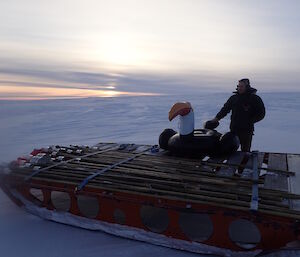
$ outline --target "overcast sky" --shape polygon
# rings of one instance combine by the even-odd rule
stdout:
[[[188,87],[192,90],[220,88],[226,90],[234,89],[237,79],[249,76],[253,84],[263,91],[278,90],[299,90],[300,72],[300,1],[274,0],[257,1],[219,0],[168,0],[147,1],[111,0],[107,1],[95,0],[54,0],[48,1],[36,0],[16,1],[0,1],[0,97],[9,93],[9,88],[23,87],[68,87],[123,91],[171,93]]]

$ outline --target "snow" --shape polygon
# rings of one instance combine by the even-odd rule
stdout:
[[[207,119],[213,118],[230,94],[222,93],[204,93],[200,95],[177,95],[101,98],[71,99],[65,100],[17,101],[0,101],[0,162],[7,162],[21,155],[28,154],[32,149],[55,144],[82,144],[93,145],[101,141],[108,142],[157,144],[158,136],[164,128],[170,127],[178,130],[176,121],[168,122],[168,112],[171,106],[177,101],[190,101],[195,111],[195,127],[200,128]],[[0,231],[1,255],[9,257],[36,256],[67,256],[147,256],[151,255],[160,256],[201,256],[189,253],[116,237],[104,233],[90,231],[43,220],[28,213],[14,205],[1,190],[0,195]],[[259,95],[264,99],[267,110],[267,116],[263,121],[257,124],[252,149],[264,151],[300,153],[300,139],[298,132],[300,125],[299,113],[300,109],[299,93],[263,93]],[[218,131],[225,132],[229,129],[229,116],[222,121]],[[297,252],[274,254],[269,256],[297,256]]]

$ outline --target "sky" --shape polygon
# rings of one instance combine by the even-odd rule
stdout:
[[[238,79],[248,76],[254,85],[261,91],[299,91],[300,69],[300,0],[268,0],[262,1],[222,0],[112,0],[108,1],[98,0],[55,0],[49,1],[35,0],[19,1],[21,0],[0,1],[0,99],[54,97],[110,96],[152,94],[167,94],[187,92],[201,92],[201,90],[221,90],[226,91],[234,89]]]

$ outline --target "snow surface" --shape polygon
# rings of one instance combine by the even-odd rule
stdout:
[[[101,98],[74,99],[64,100],[20,101],[0,101],[0,162],[7,162],[23,154],[27,154],[35,147],[37,148],[54,144],[82,144],[93,145],[101,141],[106,142],[135,143],[157,144],[158,136],[164,128],[170,127],[177,130],[177,121],[170,123],[167,118],[170,107],[177,101],[191,101],[195,114],[195,127],[200,128],[207,119],[213,118],[230,94],[220,93],[205,93],[201,95],[182,95],[164,96]],[[98,256],[201,256],[199,255],[166,248],[116,237],[103,233],[80,229],[43,220],[25,212],[16,206],[0,190],[0,239],[1,245],[0,256],[14,257],[31,256],[44,256],[48,257],[63,256],[89,256],[93,257]],[[265,93],[260,95],[264,100],[267,110],[267,117],[257,125],[252,149],[264,151],[300,153],[300,138],[298,133],[300,126],[300,93]],[[229,116],[221,122],[218,131],[223,132],[228,130]],[[287,252],[272,254],[267,256],[300,256],[299,252]]]

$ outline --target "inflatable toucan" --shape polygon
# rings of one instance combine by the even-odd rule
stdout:
[[[177,132],[172,129],[165,129],[161,134],[159,138],[159,143],[160,147],[175,154],[182,155],[189,155],[193,156],[204,155],[216,156],[225,155],[229,155],[237,150],[239,146],[239,138],[231,132],[228,132],[223,135],[215,130],[209,128],[214,127],[210,124],[205,124],[205,129],[194,129],[194,112],[190,102],[178,102],[172,106],[169,112],[169,121],[172,121],[175,117],[179,116],[179,132]],[[218,124],[213,124],[216,127]]]

